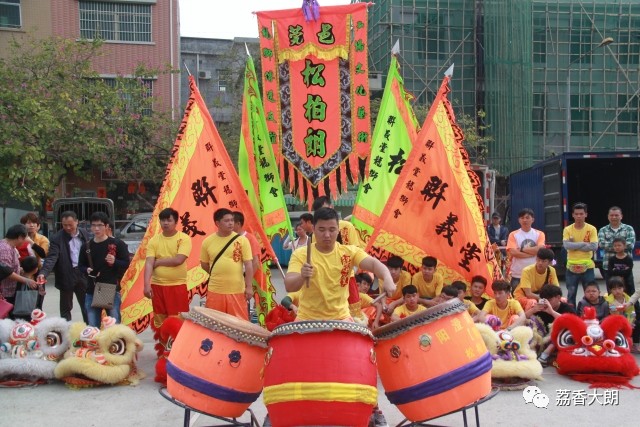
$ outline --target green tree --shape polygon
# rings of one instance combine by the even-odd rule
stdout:
[[[79,41],[55,38],[41,40],[29,39],[23,42],[14,41],[7,57],[0,62],[0,192],[15,200],[39,206],[45,198],[50,197],[63,177],[72,172],[81,177],[86,176],[95,168],[108,171],[123,179],[161,180],[175,135],[176,124],[169,119],[169,114],[152,112],[153,98],[149,94],[145,81],[170,70],[148,70],[141,67],[131,71],[132,78],[119,77],[109,82],[97,75],[91,64],[92,59],[101,54],[102,41]]]

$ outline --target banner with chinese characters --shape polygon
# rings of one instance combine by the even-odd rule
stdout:
[[[277,166],[273,152],[273,147],[269,141],[264,112],[258,88],[258,84],[253,59],[249,56],[246,61],[242,113],[242,125],[239,149],[238,171],[243,185],[254,207],[256,213],[260,219],[268,240],[272,242],[277,235],[281,242],[287,234],[292,234],[290,219],[288,213]],[[269,267],[269,262],[265,262],[254,276],[254,292],[257,296],[256,310],[260,324],[264,324],[265,315],[276,306],[275,295],[276,291],[271,282],[271,273]]]
[[[241,210],[245,216],[245,229],[253,233],[262,245],[261,262],[276,257],[253,209],[248,208],[250,203],[233,165],[192,76],[189,76],[190,94],[158,199],[144,238],[122,280],[122,323],[128,325],[137,332],[141,332],[149,325],[152,318],[152,303],[143,294],[143,275],[146,256],[146,249],[149,239],[161,231],[157,213],[170,206],[179,212],[179,229],[192,238],[192,252],[187,260],[188,270],[187,284],[192,296],[196,293],[206,296],[208,273],[201,269],[199,260],[201,244],[205,237],[217,231],[213,218],[214,210],[224,207],[233,210]]]
[[[257,12],[259,28],[263,87],[263,100],[270,140],[279,154],[281,176],[291,192],[303,201],[310,201],[320,195],[336,196],[347,189],[347,182],[357,182],[359,174],[365,174],[360,167],[369,153],[370,131],[367,47],[367,2],[340,6],[319,7],[319,19],[306,21],[302,9]]]
[[[475,275],[481,275],[491,281],[501,276],[485,228],[481,210],[476,199],[476,190],[470,178],[471,171],[466,151],[462,145],[463,135],[457,124],[447,96],[449,92],[449,76],[445,78],[410,154],[404,165],[367,247],[368,252],[375,254],[383,250],[399,256],[415,267],[419,267],[424,256],[434,256],[439,260],[438,269],[447,284],[455,280],[469,281]]]
[[[367,177],[360,185],[355,204],[351,221],[354,225],[363,241],[367,243],[369,239],[412,148],[413,141],[417,138],[418,123],[410,103],[412,96],[404,90],[403,81],[399,73],[399,66],[396,56],[393,54],[373,134]]]

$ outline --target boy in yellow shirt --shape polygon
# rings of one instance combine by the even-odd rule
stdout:
[[[395,308],[403,303],[403,299],[402,288],[407,285],[411,284],[411,277],[410,273],[403,269],[404,262],[402,258],[397,256],[390,256],[386,263],[387,267],[396,287],[395,292],[390,297],[386,298],[385,303],[383,306],[383,312],[389,315],[392,313]],[[380,324],[388,323],[389,319],[384,317],[380,320]],[[384,287],[384,281],[379,279],[379,285]]]
[[[501,329],[505,329],[509,330],[517,326],[523,325],[526,320],[526,315],[519,302],[514,299],[509,299],[510,283],[503,280],[493,281],[492,288],[495,299],[488,301],[485,305],[479,316],[480,321],[486,322],[488,315],[492,315],[497,317],[500,321]]]
[[[431,256],[427,256],[422,259],[422,264],[421,271],[413,275],[411,282],[417,289],[420,296],[420,303],[429,307],[436,304],[432,300],[437,297],[441,293],[443,286],[443,277],[438,273],[436,273],[437,259]]]
[[[413,285],[410,284],[402,288],[403,300],[404,303],[398,307],[394,309],[393,313],[391,316],[391,322],[396,321],[406,317],[410,315],[418,313],[422,311],[426,310],[426,308],[418,303],[418,293],[417,288]]]
[[[464,282],[460,281],[454,281],[450,286],[454,288],[458,291],[457,298],[461,300],[465,305],[469,314],[472,318],[474,322],[479,321],[480,310],[474,303],[469,300],[465,299],[467,286]]]
[[[538,250],[535,263],[526,267],[522,270],[520,283],[514,292],[514,297],[520,304],[525,311],[530,309],[536,305],[540,299],[539,294],[542,287],[546,284],[550,284],[559,286],[559,284],[555,268],[551,266],[554,258],[554,254],[552,250],[547,248],[542,248]]]

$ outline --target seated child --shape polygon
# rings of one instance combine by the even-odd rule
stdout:
[[[385,304],[383,304],[383,311],[388,314],[391,314],[396,307],[403,303],[402,295],[402,288],[411,283],[411,277],[410,273],[403,269],[404,262],[402,258],[397,256],[392,256],[386,261],[386,265],[396,285],[396,292],[390,297],[386,298]],[[379,289],[384,289],[384,281],[379,278]],[[382,324],[386,323],[383,318]]]
[[[472,278],[471,281],[470,291],[471,295],[464,298],[474,304],[475,304],[478,309],[482,310],[485,304],[489,299],[484,297],[485,291],[487,284],[487,279],[482,276],[477,275]]]
[[[610,314],[619,314],[625,316],[633,328],[635,325],[635,309],[632,303],[630,305],[630,296],[625,293],[625,282],[623,278],[619,276],[613,276],[608,279],[607,285],[608,289],[608,294],[605,299],[609,305],[609,310]]]
[[[609,303],[600,295],[600,291],[597,282],[593,281],[586,284],[584,290],[584,296],[578,304],[577,310],[577,315],[582,317],[584,312],[584,308],[590,306],[595,308],[597,320],[602,321],[609,313]]]
[[[413,275],[411,282],[417,289],[420,297],[420,303],[425,305],[428,307],[435,305],[434,299],[441,293],[443,286],[443,279],[441,275],[435,272],[437,265],[437,259],[431,256],[427,256],[422,259],[422,264],[421,271]]]
[[[461,281],[454,281],[450,286],[456,289],[458,293],[457,296],[465,305],[469,314],[472,318],[474,322],[479,321],[479,317],[480,311],[476,305],[472,302],[465,299],[466,291],[466,284]]]
[[[545,332],[548,334],[550,330],[550,326],[556,318],[563,314],[567,313],[576,314],[572,306],[562,301],[562,289],[558,286],[550,284],[542,285],[540,292],[540,299],[536,305],[531,309],[527,311],[527,318],[534,314],[541,320],[545,327]],[[554,353],[555,349],[554,343],[549,343],[538,358],[538,360],[543,366],[547,366],[550,356]]]
[[[417,288],[413,285],[409,284],[402,289],[403,298],[404,304],[400,305],[399,307],[395,308],[391,317],[391,322],[396,321],[406,317],[412,314],[418,313],[422,311],[426,310],[426,308],[418,303],[418,293]]]
[[[548,284],[559,286],[559,282],[556,273],[555,268],[551,266],[554,258],[554,254],[552,250],[547,248],[542,248],[538,250],[535,263],[526,267],[522,270],[520,282],[514,292],[514,296],[525,310],[529,310],[537,304],[540,298],[538,294],[543,285]]]
[[[361,303],[360,308],[365,317],[368,319],[368,325],[374,329],[379,327],[379,320],[382,313],[382,303],[380,302],[373,303],[373,298],[367,294],[373,282],[372,277],[366,273],[362,272],[355,275],[356,283],[358,287],[360,300]]]
[[[490,300],[486,303],[479,316],[481,322],[487,321],[487,315],[492,315],[497,317],[501,323],[501,329],[505,329],[509,330],[514,327],[525,324],[526,318],[525,313],[518,301],[514,299],[509,299],[510,287],[510,283],[503,280],[497,280],[492,283],[492,289],[494,293],[494,299]]]

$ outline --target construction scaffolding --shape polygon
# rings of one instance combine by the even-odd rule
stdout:
[[[400,39],[402,73],[406,88],[416,96],[418,104],[429,104],[435,96],[443,73],[453,62],[456,66],[452,81],[452,101],[457,114],[463,113],[474,116],[478,110],[484,110],[490,127],[487,133],[496,140],[489,147],[488,164],[503,174],[518,171],[546,158],[565,151],[625,150],[640,148],[638,89],[640,85],[640,1],[634,0],[378,0],[369,10],[369,41],[370,69],[384,74],[389,67],[391,46]],[[614,41],[599,47],[600,43],[609,36]]]

